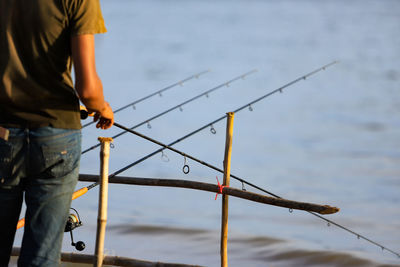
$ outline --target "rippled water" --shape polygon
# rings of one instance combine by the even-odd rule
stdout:
[[[102,0],[103,10],[109,33],[97,37],[97,65],[104,84],[106,96],[114,109],[203,70],[211,72],[151,99],[116,115],[116,121],[127,126],[133,126],[204,91],[255,68],[258,72],[183,107],[151,122],[151,130],[145,125],[137,130],[163,142],[169,143],[280,86],[334,60],[341,62],[288,88],[284,92],[270,97],[236,114],[232,158],[232,173],[285,198],[341,207],[341,212],[327,217],[399,253],[400,249],[400,139],[400,34],[400,2],[395,0],[338,1],[294,0],[273,1],[239,0],[232,1],[190,0],[162,1]],[[220,202],[214,200],[215,195],[191,190],[111,185],[106,246],[108,254],[149,260],[219,266]],[[352,235],[309,214],[230,198],[229,231],[229,266],[400,266],[400,258]],[[188,179],[216,183],[215,175],[222,181],[222,175],[189,160],[191,172],[187,176],[181,172],[184,158],[167,151],[168,163],[159,154],[121,174],[128,176]],[[221,168],[224,154],[225,122],[215,124],[216,136],[205,130],[175,146],[181,150]],[[115,171],[155,150],[157,146],[131,135],[125,135],[114,140],[115,147],[111,152],[110,172]],[[86,253],[93,253],[96,227],[98,190],[94,189],[72,204],[80,213],[85,226],[75,230],[75,240],[84,240],[87,244]],[[82,157],[81,173],[98,173],[98,152],[90,152]],[[101,132],[94,129],[83,129],[84,149],[96,143],[99,135],[112,136],[118,129]],[[65,236],[64,251],[72,251],[69,236]],[[241,189],[241,183],[232,181],[230,185]]]

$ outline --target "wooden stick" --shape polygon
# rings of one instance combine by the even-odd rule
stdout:
[[[289,200],[281,198],[276,198],[254,193],[249,191],[243,191],[243,190],[230,187],[223,188],[223,193],[240,198],[260,203],[282,207],[292,209],[310,211],[325,215],[335,213],[339,211],[339,208],[330,206]],[[124,184],[147,186],[155,186],[172,187],[185,188],[206,191],[216,193],[220,192],[218,185],[214,184],[178,179],[141,178],[139,177],[114,176],[109,179],[109,183]],[[79,179],[80,181],[89,182],[97,182],[99,178],[99,175],[80,174]]]
[[[199,265],[191,265],[172,263],[153,262],[135,259],[125,257],[113,256],[105,256],[103,261],[104,265],[121,266],[149,267],[196,267]],[[80,263],[89,264],[93,263],[95,256],[86,254],[66,253],[61,253],[61,261],[65,262]],[[11,256],[20,256],[20,248],[13,247]]]
[[[228,265],[227,241],[228,237],[228,218],[229,196],[226,194],[222,194],[222,204],[221,227],[221,241],[220,247],[221,263],[221,267],[227,267]],[[225,145],[224,168],[224,177],[222,190],[225,187],[229,187],[230,183],[230,171],[231,161],[232,141],[233,131],[234,113],[230,111],[227,115],[226,141]]]
[[[104,246],[105,234],[107,218],[108,186],[108,173],[109,165],[110,143],[112,142],[112,138],[104,137],[100,137],[97,139],[101,142],[100,161],[100,185],[99,196],[98,217],[97,221],[98,221],[97,227],[96,242],[94,264],[95,267],[101,267],[103,263]]]

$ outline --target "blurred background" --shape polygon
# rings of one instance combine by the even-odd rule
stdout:
[[[285,198],[336,206],[342,210],[328,218],[399,253],[400,249],[400,88],[400,0],[323,1],[311,0],[258,1],[254,0],[100,0],[108,33],[96,37],[97,66],[104,85],[106,98],[115,109],[206,69],[210,72],[128,109],[116,114],[116,122],[131,127],[188,99],[254,69],[258,71],[193,102],[169,113],[135,130],[163,142],[169,143],[299,77],[335,60],[339,63],[253,105],[251,110],[245,109],[235,114],[231,173]],[[119,185],[110,185],[106,246],[107,254],[148,260],[219,266],[220,196],[216,202],[213,194],[193,190]],[[400,258],[305,212],[296,211],[230,198],[228,250],[230,266],[400,266]],[[189,160],[190,174],[181,173],[185,158],[165,150],[168,163],[160,153],[121,174],[127,176],[184,179],[213,183],[221,174]],[[221,168],[224,154],[226,120],[213,125],[217,133],[213,134],[207,129],[177,144],[176,148]],[[111,173],[156,150],[157,146],[130,134],[115,138],[110,161]],[[74,239],[86,241],[86,253],[93,253],[97,218],[98,187],[72,203],[85,225],[74,232]],[[92,126],[83,129],[83,150],[96,144],[98,136],[112,136],[121,131],[115,127],[107,131],[99,131]],[[82,155],[81,173],[97,174],[100,170],[98,149]],[[74,251],[67,234],[64,239],[64,251]],[[231,187],[242,188],[241,183],[231,180]],[[78,189],[89,184],[79,182]],[[258,191],[246,186],[246,190]]]

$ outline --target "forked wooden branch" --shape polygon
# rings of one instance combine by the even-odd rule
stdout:
[[[224,187],[222,193],[240,198],[241,198],[260,203],[282,207],[291,209],[302,210],[319,213],[324,215],[338,212],[339,208],[326,205],[322,205],[310,203],[294,201],[280,198],[271,197],[243,190],[230,187]],[[186,180],[170,179],[145,178],[118,176],[110,177],[108,183],[127,184],[147,186],[152,186],[175,187],[193,189],[218,193],[219,189],[218,185],[200,182]],[[79,179],[80,181],[91,182],[97,182],[99,178],[98,175],[80,174]]]

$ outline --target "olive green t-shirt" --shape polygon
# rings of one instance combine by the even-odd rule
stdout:
[[[47,126],[51,126],[56,128],[77,129],[81,128],[79,106],[79,100],[73,85],[71,74],[72,61],[70,40],[72,35],[104,33],[106,30],[100,7],[99,0],[0,0],[0,125],[12,127],[28,127],[33,128]]]

